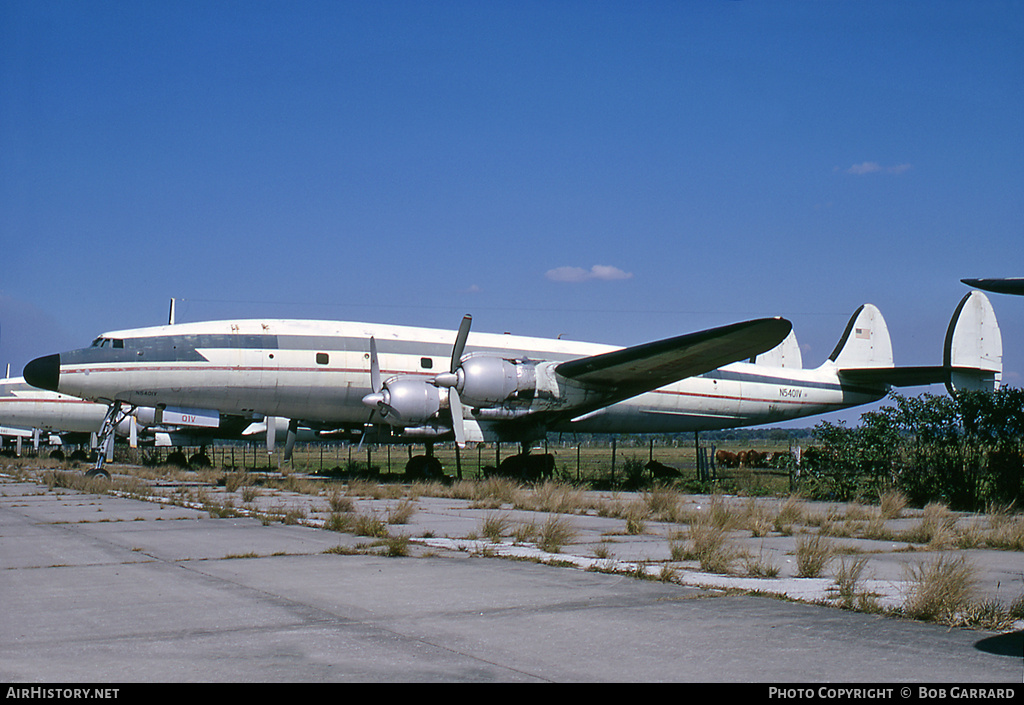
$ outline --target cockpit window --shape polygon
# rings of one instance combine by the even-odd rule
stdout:
[[[96,348],[107,348],[111,347],[116,348],[124,348],[124,343],[123,339],[113,339],[102,337],[97,338],[92,342],[91,347]]]

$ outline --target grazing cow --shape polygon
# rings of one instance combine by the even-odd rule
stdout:
[[[740,466],[749,468],[762,466],[767,458],[767,454],[756,450],[751,449],[751,450],[742,451],[738,454],[740,461]]]
[[[735,453],[719,449],[714,455],[716,467],[727,468],[734,468],[739,467],[740,463],[737,453]]]
[[[531,454],[527,455],[517,454],[505,458],[497,469],[489,466],[484,469],[485,477],[506,477],[529,482],[546,478],[550,479],[553,475],[555,466],[554,456],[550,454]]]
[[[644,467],[651,473],[652,479],[672,479],[681,477],[680,471],[654,460],[650,460]]]

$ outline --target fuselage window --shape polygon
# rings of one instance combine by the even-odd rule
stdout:
[[[421,361],[421,369],[432,369],[433,365],[432,359],[427,357],[422,357],[420,363]]]
[[[326,365],[329,361],[329,354],[321,352],[316,354],[316,360],[317,364]]]

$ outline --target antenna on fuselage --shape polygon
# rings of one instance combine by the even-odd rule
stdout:
[[[176,299],[171,297],[170,301],[170,305],[168,321],[168,325],[175,325],[175,309]]]

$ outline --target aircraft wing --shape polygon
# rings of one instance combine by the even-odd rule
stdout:
[[[589,387],[608,390],[612,400],[605,403],[613,403],[683,379],[708,372],[727,364],[744,360],[773,348],[783,341],[791,331],[792,325],[788,320],[780,318],[767,318],[733,324],[561,363],[554,369],[558,374]]]

